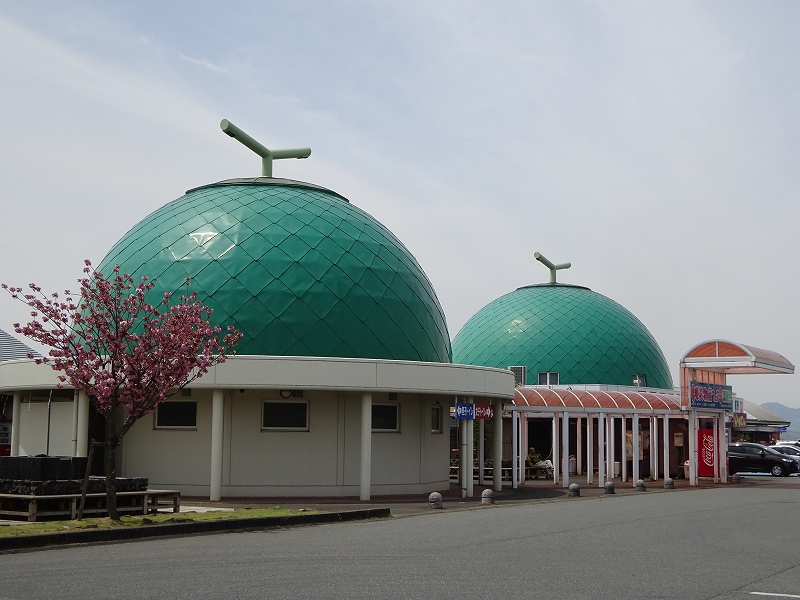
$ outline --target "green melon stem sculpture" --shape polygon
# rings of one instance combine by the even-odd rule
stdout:
[[[301,159],[308,158],[311,153],[311,148],[300,148],[276,150],[270,150],[225,118],[220,123],[221,130],[229,136],[235,139],[254,152],[262,158],[262,177],[272,177],[272,163],[273,159],[281,159],[292,158]]]
[[[559,270],[567,269],[571,267],[571,263],[569,262],[556,265],[554,264],[540,253],[535,251],[534,258],[549,268],[550,272],[550,283],[557,283],[556,278],[556,272]]]

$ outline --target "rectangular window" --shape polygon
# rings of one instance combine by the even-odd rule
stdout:
[[[645,374],[634,374],[632,377],[633,386],[640,387],[647,387],[646,376]]]
[[[431,433],[438,434],[442,433],[443,427],[442,420],[443,412],[441,406],[436,405],[431,408]]]
[[[515,385],[520,386],[527,386],[527,370],[525,366],[509,366],[508,369],[511,370],[514,375],[515,379]]]
[[[155,428],[196,428],[197,424],[197,402],[193,401],[167,401],[158,405],[155,417]]]
[[[372,431],[384,431],[395,432],[399,431],[399,406],[395,404],[372,404]]]
[[[302,431],[309,431],[308,410],[308,401],[279,402],[263,401],[262,418],[262,429],[267,430]]]
[[[538,372],[538,379],[539,385],[559,385],[559,372]]]

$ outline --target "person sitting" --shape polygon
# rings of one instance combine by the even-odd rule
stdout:
[[[541,455],[537,452],[534,447],[529,448],[529,453],[526,459],[527,466],[532,467],[536,466],[542,459]]]

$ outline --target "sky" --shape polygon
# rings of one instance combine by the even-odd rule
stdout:
[[[120,237],[145,216],[194,187],[225,179],[260,175],[260,159],[220,131],[218,122],[225,117],[270,148],[312,147],[310,159],[275,161],[274,175],[318,184],[340,193],[391,229],[415,256],[436,289],[452,338],[483,305],[520,286],[548,281],[549,272],[532,257],[537,250],[554,262],[572,262],[558,280],[588,287],[619,302],[642,321],[658,341],[678,383],[678,361],[692,346],[709,339],[726,339],[779,352],[795,364],[800,363],[799,275],[800,105],[800,2],[494,1],[349,1],[327,0],[195,2],[0,1],[0,223],[0,282],[22,286],[34,281],[48,291],[75,289],[85,258],[97,265]],[[800,408],[796,374],[729,377],[737,395],[756,403],[772,401]],[[29,317],[25,307],[0,293],[0,328],[13,334],[13,324]]]

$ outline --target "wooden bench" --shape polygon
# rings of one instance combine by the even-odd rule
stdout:
[[[29,522],[34,522],[41,517],[56,517],[76,519],[80,502],[81,494],[50,495],[0,494],[0,517],[26,517]],[[117,506],[119,514],[148,514],[152,512],[158,512],[159,508],[171,509],[174,514],[180,512],[180,492],[173,490],[149,490],[117,493]],[[84,516],[104,516],[108,514],[105,493],[86,494],[86,500],[83,512]]]

